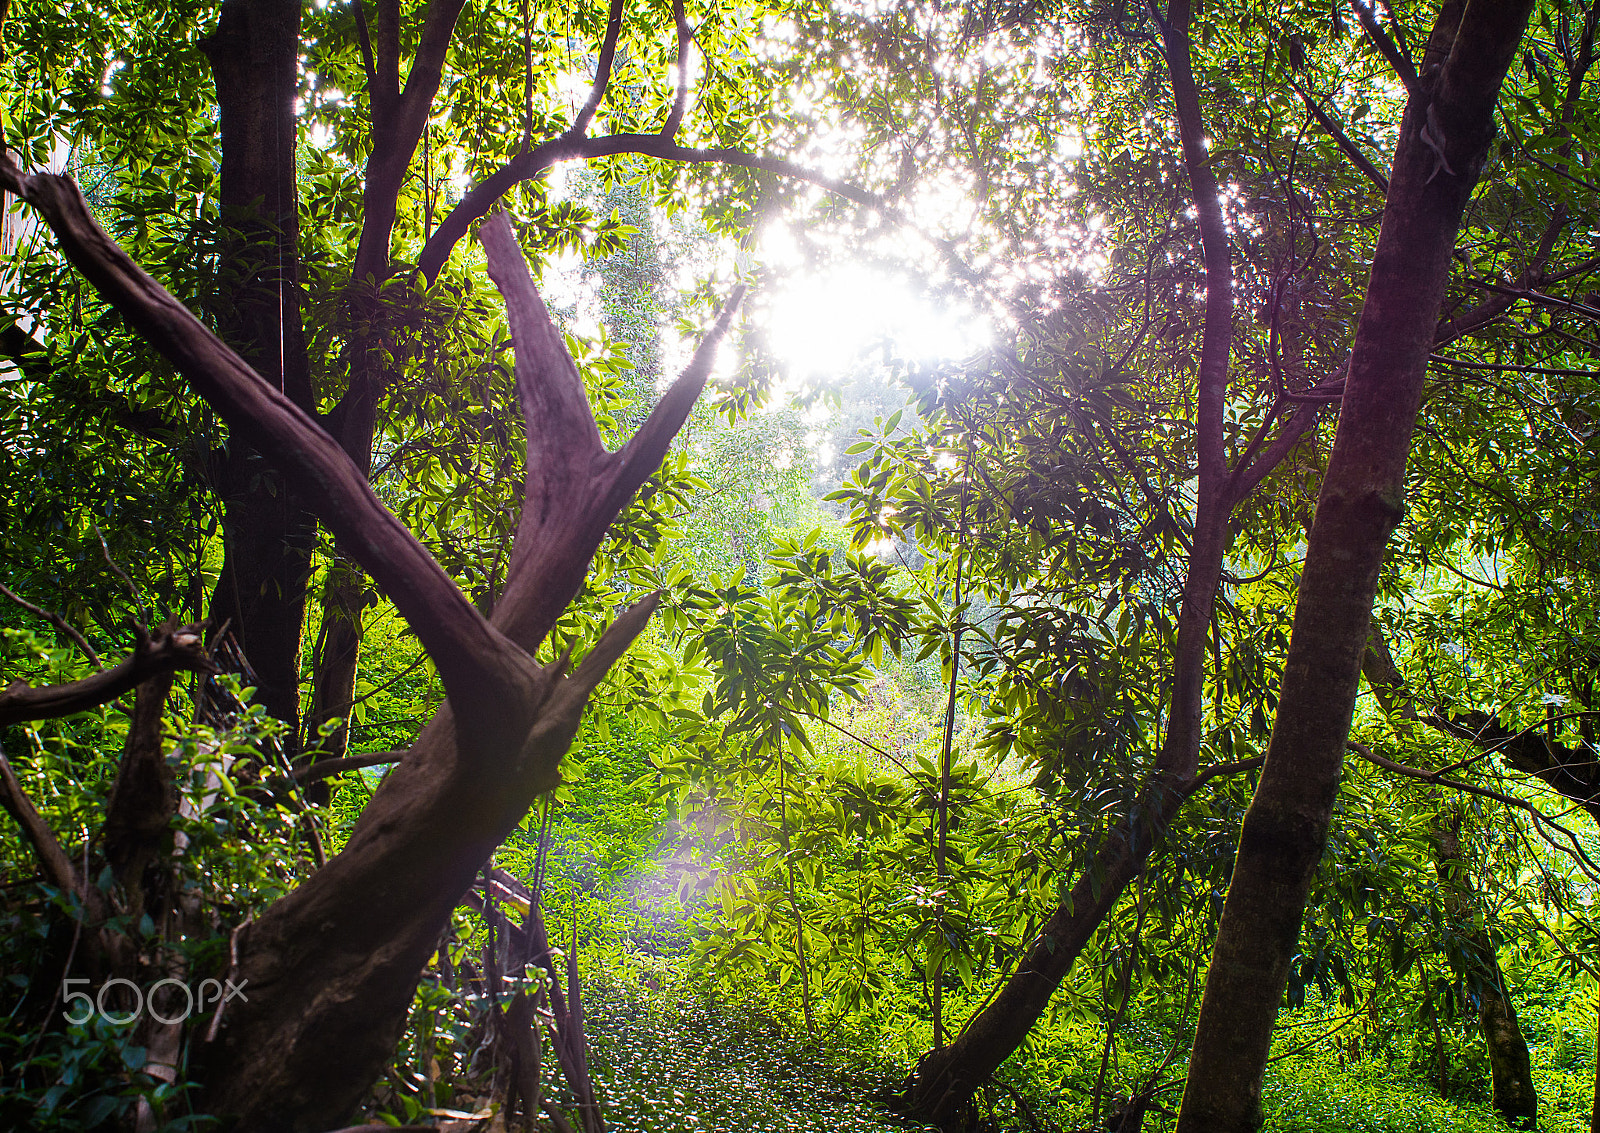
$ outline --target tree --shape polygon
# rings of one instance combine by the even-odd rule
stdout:
[[[554,83],[571,40],[539,33],[509,8],[468,13],[476,43],[460,43],[461,3],[377,4],[373,27],[361,5],[304,13],[298,3],[228,0],[207,40],[221,129],[219,257],[224,271],[209,305],[221,340],[109,238],[71,181],[5,164],[0,180],[49,224],[63,253],[136,337],[151,370],[174,369],[228,428],[219,489],[226,502],[221,578],[210,609],[243,642],[270,709],[297,748],[298,666],[315,522],[331,534],[348,565],[328,576],[313,718],[328,723],[350,703],[366,577],[395,603],[427,651],[450,697],[370,803],[346,847],[296,890],[232,934],[226,973],[252,992],[187,1037],[204,1107],[251,1128],[318,1129],[338,1124],[392,1052],[423,965],[478,870],[538,794],[550,788],[589,694],[649,618],[657,598],[633,601],[569,674],[566,656],[536,660],[614,520],[657,468],[700,391],[738,302],[737,292],[683,374],[626,444],[607,452],[574,361],[546,313],[509,222],[501,215],[482,227],[491,273],[507,302],[528,460],[516,479],[520,508],[514,549],[479,610],[369,485],[382,398],[412,377],[440,313],[471,290],[457,274],[429,293],[468,227],[556,161],[638,153],[819,179],[793,165],[720,144],[698,149],[677,141],[691,116],[689,62],[697,34],[716,46],[734,41],[713,12],[696,32],[682,4],[673,6],[668,54],[662,55],[660,11],[614,2],[594,33],[599,47],[584,102],[571,116],[535,82]],[[106,675],[56,689],[8,692],[13,721],[101,702],[137,685],[155,701],[128,752],[128,787],[159,771],[158,712],[174,665],[201,666],[195,628],[153,632],[129,660]],[[138,231],[175,220],[162,205],[161,153],[142,149],[160,119],[102,106],[80,81],[93,141],[124,158],[122,202],[140,202]],[[183,86],[153,50],[160,28],[90,21],[99,59],[111,44],[128,49],[128,102],[195,91],[194,56],[177,53]],[[137,962],[81,872],[11,779],[6,799],[53,878],[91,903],[87,917],[112,966]],[[442,171],[432,165],[434,103],[445,81],[481,127],[476,149],[458,143],[438,159],[465,163],[480,182],[435,224]],[[61,125],[41,113],[64,70],[51,20],[22,19],[26,56],[41,63],[18,127]],[[319,106],[366,174],[298,145],[297,96]],[[160,784],[128,794],[137,830],[163,828],[174,799]],[[704,106],[736,106],[744,69],[732,59],[699,89]],[[23,335],[14,357],[57,372],[71,362],[62,342]],[[492,102],[486,79],[496,65],[523,78],[524,106]],[[582,215],[546,213],[530,230],[548,244],[573,239]],[[310,356],[304,325],[313,298],[335,310]],[[711,142],[754,140],[728,120],[707,114]],[[207,128],[204,110],[173,124],[177,149]],[[180,11],[165,32],[191,38],[207,13]],[[13,147],[38,164],[51,149],[48,132]],[[320,81],[300,69],[310,19]],[[421,283],[394,258],[397,240],[422,262]],[[202,195],[211,185],[203,153],[187,167]],[[598,115],[620,129],[602,138],[589,133]],[[669,58],[679,69],[675,86],[658,82]],[[325,222],[318,231],[295,231],[308,214]],[[182,264],[182,239],[161,245]],[[137,889],[140,872],[127,864],[123,881]]]
[[[1064,446],[1037,423],[1080,410],[1076,398],[1108,376],[1142,398],[1150,388],[1195,391],[1189,404],[1172,395],[1141,436],[1172,438],[1170,449],[1125,448],[1141,473],[1176,457],[1197,480],[1186,490],[1152,476],[1153,494],[1191,490],[1192,553],[1183,569],[1182,626],[1211,622],[1213,532],[1217,567],[1242,576],[1289,558],[1309,516],[1265,520],[1280,497],[1264,492],[1262,508],[1227,498],[1227,482],[1270,467],[1271,439],[1292,446],[1315,413],[1305,394],[1339,401],[1358,310],[1374,308],[1368,271],[1382,222],[1394,227],[1407,206],[1369,152],[1393,152],[1392,117],[1373,92],[1396,67],[1399,92],[1414,86],[1403,27],[1416,13],[1379,17],[1356,5],[1354,42],[1341,15],[1209,8],[1202,19],[1179,5],[1146,21],[1122,8],[1028,5],[943,12],[905,5],[890,16],[844,15],[830,33],[884,69],[855,68],[844,86],[860,106],[891,192],[917,201],[916,169],[933,169],[973,187],[967,230],[943,233],[980,268],[951,267],[951,275],[977,282],[1024,330],[992,383],[1032,411],[1002,409],[985,430],[993,405],[954,381],[938,397],[945,408],[973,399],[970,421],[951,410],[938,427],[986,453],[1014,440],[1031,456],[981,482],[979,506],[1013,514],[1012,560],[1050,553],[1086,525],[1039,513],[1074,490],[1081,466],[1060,454],[1094,449],[1080,435]],[[1472,267],[1448,279],[1449,306],[1435,306],[1427,351],[1459,366],[1568,365],[1534,357],[1543,332],[1522,326],[1571,301],[1538,290],[1585,273],[1589,248],[1570,221],[1584,209],[1561,166],[1527,154],[1530,143],[1568,155],[1588,66],[1587,11],[1550,11],[1546,29],[1559,61],[1530,55],[1508,117],[1515,140],[1496,152],[1496,180],[1473,205],[1456,255]],[[907,1105],[920,1115],[958,1124],[973,1088],[1015,1049],[1086,941],[1145,859],[1200,767],[1186,756],[1188,734],[1208,732],[1197,706],[1226,702],[1221,679],[1207,692],[1206,633],[1179,633],[1164,681],[1172,722],[1156,773],[1103,853],[1093,855],[1018,966],[1018,975],[946,1050],[930,1053],[909,1085]],[[848,485],[860,538],[903,528],[948,550],[961,495],[915,454],[919,438]],[[1104,244],[1036,221],[1072,209],[1109,235]],[[1131,213],[1153,227],[1174,199],[1190,206],[1163,239],[1124,222]],[[1453,344],[1495,343],[1497,363],[1471,363]],[[1022,742],[1043,749],[1077,742],[1040,726]],[[1333,76],[1354,71],[1372,76],[1357,98]],[[1173,266],[1180,237],[1206,272]],[[1040,158],[1072,142],[1085,153],[1081,163]],[[1513,191],[1535,176],[1563,184],[1531,194]],[[1174,111],[1152,126],[1151,103],[1171,97]],[[1082,64],[1059,76],[1043,58],[1071,58]],[[993,663],[1004,669],[1022,642],[1009,641]],[[1029,361],[1055,347],[1071,365]],[[1103,249],[1102,265],[1085,270],[1081,260]],[[1124,529],[1148,532],[1136,511]],[[1157,340],[1173,343],[1169,371]],[[1443,167],[1423,166],[1437,187]],[[920,96],[893,102],[886,89]],[[1217,669],[1230,665],[1223,638]],[[1273,708],[1270,690],[1255,707]]]
[[[1206,983],[1179,1129],[1242,1130],[1256,1127],[1261,1078],[1312,871],[1323,850],[1355,699],[1373,600],[1387,542],[1403,512],[1405,463],[1450,271],[1458,227],[1487,155],[1501,83],[1513,59],[1532,6],[1475,1],[1460,8],[1447,4],[1436,22],[1402,122],[1372,274],[1355,338],[1340,419],[1309,540],[1278,712],[1260,783],[1241,831],[1239,853]]]

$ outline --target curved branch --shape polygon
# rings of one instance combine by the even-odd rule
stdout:
[[[72,180],[47,174],[24,175],[8,160],[0,157],[0,186],[18,195],[39,211],[55,232],[68,259],[125,318],[180,371],[228,425],[233,435],[252,445],[282,470],[345,550],[388,593],[432,657],[451,696],[489,708],[512,673],[525,673],[530,660],[501,635],[494,631],[417,540],[378,499],[369,482],[338,445],[311,417],[252,369],[141,268],[99,228]]]
[[[519,183],[536,178],[558,163],[630,154],[693,164],[718,164],[771,173],[814,184],[835,195],[882,212],[886,216],[900,220],[900,214],[876,194],[783,159],[760,156],[727,147],[700,148],[683,146],[663,134],[626,133],[591,139],[569,133],[547,141],[515,157],[470,190],[440,224],[419,255],[417,267],[426,281],[435,279],[457,243],[466,235],[473,223],[492,212],[503,195]]]
[[[175,630],[158,629],[153,637],[141,637],[131,655],[118,665],[81,680],[34,689],[19,679],[0,692],[0,726],[67,716],[90,710],[118,698],[156,674],[177,670],[211,671],[212,665],[206,650],[201,625],[187,625]]]
[[[0,805],[18,823],[34,852],[47,879],[59,889],[87,898],[87,889],[70,859],[50,828],[21,787],[4,753],[0,750]]]
[[[606,29],[598,62],[596,76],[587,100],[575,119],[570,132],[574,136],[582,137],[604,99],[609,83],[622,21],[624,0],[611,0]]]
[[[103,669],[103,665],[97,653],[78,630],[73,626],[60,614],[46,610],[24,599],[4,585],[0,583],[0,594],[25,610],[48,621],[71,640],[89,660],[95,669],[99,670]]]
[[[1528,800],[1459,780],[1445,778],[1442,772],[1431,772],[1397,763],[1374,753],[1367,745],[1348,739],[1347,746],[1362,758],[1381,768],[1414,780],[1487,798],[1528,813],[1545,840],[1584,867],[1589,877],[1600,879],[1600,867],[1584,850],[1580,841],[1573,832],[1547,815]],[[1562,834],[1565,844],[1552,838],[1544,831],[1545,826]]]

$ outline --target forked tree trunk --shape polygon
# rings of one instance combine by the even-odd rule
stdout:
[[[71,263],[180,371],[240,438],[271,455],[343,547],[392,598],[439,670],[449,699],[368,805],[343,852],[236,936],[227,974],[250,998],[220,1007],[190,1061],[192,1077],[206,1086],[197,1104],[243,1130],[320,1130],[338,1126],[391,1055],[424,965],[471,880],[539,793],[552,787],[590,693],[647,621],[658,599],[653,595],[621,614],[569,677],[564,660],[541,666],[532,656],[584,581],[591,559],[612,521],[659,464],[698,396],[741,293],[737,292],[683,374],[621,451],[605,451],[576,366],[550,321],[503,213],[482,226],[492,277],[506,299],[516,354],[517,390],[529,447],[523,501],[507,587],[491,622],[485,620],[414,537],[379,502],[364,474],[318,424],[208,331],[100,231],[76,187],[62,177],[24,174],[0,160],[0,187],[17,193],[45,216]]]
[[[1246,818],[1206,985],[1178,1127],[1180,1133],[1242,1133],[1259,1127],[1262,1077],[1314,870],[1324,851],[1357,689],[1373,598],[1389,537],[1403,513],[1405,465],[1460,221],[1493,135],[1495,102],[1529,16],[1532,0],[1447,0],[1432,32],[1422,70],[1408,101],[1365,302],[1359,319],[1337,436],[1325,473],[1303,571],[1278,710],[1262,776]]]

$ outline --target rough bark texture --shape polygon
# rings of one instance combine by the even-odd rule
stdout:
[[[1505,984],[1477,895],[1470,882],[1467,861],[1460,842],[1461,813],[1457,806],[1440,815],[1432,839],[1436,867],[1448,919],[1462,946],[1450,961],[1469,993],[1477,999],[1480,1027],[1491,1065],[1493,1105],[1514,1128],[1536,1128],[1538,1097],[1531,1076],[1530,1054]]]
[[[1339,426],[1310,536],[1277,716],[1262,777],[1241,831],[1240,846],[1206,985],[1178,1129],[1182,1133],[1230,1133],[1258,1128],[1261,1080],[1314,869],[1323,853],[1353,709],[1376,585],[1387,542],[1402,513],[1405,465],[1459,223],[1492,136],[1495,100],[1531,10],[1527,0],[1473,0],[1466,8],[1448,2],[1438,20],[1419,81],[1405,112],[1365,304],[1358,325]]]
[[[203,43],[216,83],[222,145],[219,199],[230,233],[221,252],[232,294],[216,313],[221,335],[260,374],[303,411],[315,411],[300,314],[294,100],[298,84],[300,0],[225,0],[217,30]],[[297,737],[300,717],[299,665],[315,520],[275,467],[235,434],[217,469],[217,489],[224,502],[224,563],[208,610],[213,632],[227,623],[259,679],[257,699]]]
[[[161,725],[165,704],[175,678],[170,668],[151,677],[138,686],[127,738],[101,833],[104,857],[127,897],[129,918],[136,925],[154,890],[162,888],[163,880],[145,875],[165,872],[151,867],[164,863],[171,849],[170,823],[178,802],[173,774],[165,758]]]

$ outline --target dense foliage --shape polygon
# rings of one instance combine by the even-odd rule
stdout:
[[[970,1027],[1071,918],[1101,904],[1020,1042],[960,1107],[960,1123],[1012,1129],[1164,1129],[1175,1116],[1240,835],[1271,739],[1305,560],[1409,91],[1434,5],[1186,5],[1181,68],[1167,9],[1095,4],[457,4],[385,227],[372,200],[408,90],[382,81],[425,58],[442,3],[299,4],[276,171],[293,207],[262,219],[279,189],[238,193],[220,20],[267,4],[18,4],[2,15],[5,149],[28,168],[64,168],[109,236],[321,427],[485,620],[510,601],[539,449],[516,423],[524,350],[467,229],[484,185],[498,186],[608,450],[644,428],[734,278],[756,285],[742,341],[529,652],[543,662],[586,654],[642,595],[660,592],[661,609],[593,695],[555,786],[519,817],[431,941],[388,1067],[356,1088],[366,1121],[664,1130],[888,1128],[925,1116],[908,1077]],[[174,1032],[150,1023],[146,991],[237,977],[241,940],[364,835],[362,815],[447,701],[444,669],[360,554],[142,332],[59,254],[51,232],[9,194],[0,296],[0,656],[4,807],[25,837],[0,843],[0,1125],[21,1128],[208,1128],[202,1053],[227,1020],[222,1007]],[[1600,778],[1596,343],[1594,6],[1541,2],[1498,105],[1498,133],[1462,223],[1407,473],[1405,513],[1383,566],[1344,775],[1293,957],[1261,1100],[1267,1127],[1286,1130],[1492,1129],[1538,1116],[1542,1129],[1595,1131]],[[845,260],[889,266],[944,318],[979,311],[989,337],[965,357],[932,359],[897,341],[864,343],[838,374],[790,374],[770,332],[789,278]],[[77,683],[207,621],[204,659],[55,719],[10,708],[30,690]],[[124,829],[131,766],[154,767],[170,805],[146,831]],[[528,157],[574,140],[656,139],[589,153],[554,175]],[[1206,145],[1186,158],[1175,100],[1189,69]],[[1226,236],[1228,309],[1208,315],[1216,231]],[[1207,418],[1201,359],[1221,348],[1223,403]],[[1212,444],[1233,478],[1219,513],[1205,471]],[[1193,768],[1173,769],[1193,678]],[[1195,197],[1201,169],[1215,180],[1219,230]],[[762,262],[778,230],[804,254]]]

